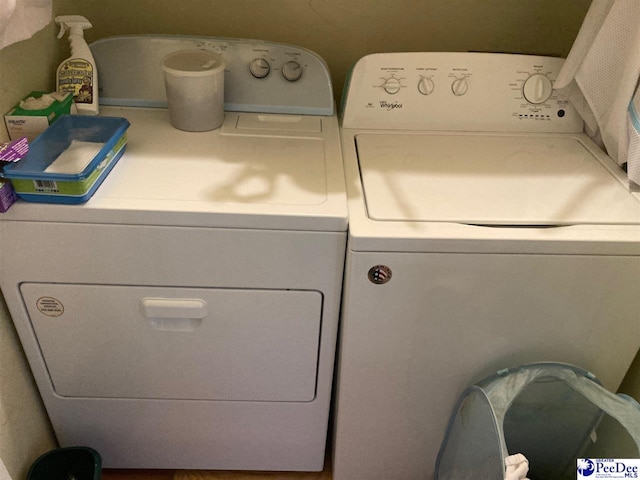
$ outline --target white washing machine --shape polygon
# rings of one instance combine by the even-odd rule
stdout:
[[[533,56],[468,53],[405,53],[368,55],[357,63],[350,78],[342,122],[342,137],[350,217],[337,382],[334,463],[334,480],[421,480],[433,478],[435,460],[454,404],[465,387],[499,369],[533,361],[560,361],[572,363],[592,371],[609,389],[616,390],[640,345],[638,298],[640,291],[640,196],[631,191],[624,173],[585,136],[577,113],[553,92],[553,82],[563,60]]]
[[[105,467],[282,470],[323,470],[347,230],[347,209],[338,126],[328,69],[318,56],[302,48],[266,42],[208,38],[142,36],[109,38],[91,45],[101,75],[102,97],[101,115],[126,117],[130,122],[126,152],[93,197],[82,206],[18,202],[0,220],[0,284],[60,445],[89,445],[100,452]],[[225,122],[219,130],[197,133],[178,131],[169,124],[160,59],[167,53],[185,48],[206,48],[220,53],[226,59]],[[298,80],[282,76],[285,69],[299,70]]]

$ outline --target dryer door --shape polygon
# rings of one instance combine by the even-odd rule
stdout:
[[[47,284],[25,283],[20,289],[56,394],[67,397],[137,398],[262,401],[311,401],[315,396],[315,392],[322,295],[315,291],[213,289]]]

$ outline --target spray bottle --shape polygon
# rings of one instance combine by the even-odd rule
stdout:
[[[56,84],[58,92],[72,93],[79,114],[88,115],[97,115],[99,110],[98,103],[98,78],[96,64],[90,49],[84,38],[84,30],[93,26],[85,17],[77,15],[69,15],[67,16],[57,16],[54,21],[61,26],[58,39],[63,37],[66,31],[69,30],[69,39],[71,51],[71,56],[61,63],[57,71]]]

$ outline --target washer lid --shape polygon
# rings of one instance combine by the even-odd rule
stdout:
[[[487,225],[523,225],[532,226],[594,224],[640,224],[640,196],[630,193],[618,168],[605,156],[595,156],[576,136],[440,134],[360,134],[355,137],[368,217],[380,221],[448,222]]]

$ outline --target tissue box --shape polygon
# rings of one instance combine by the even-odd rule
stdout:
[[[70,113],[72,101],[72,97],[69,93],[62,101],[55,100],[48,108],[37,110],[26,110],[17,105],[4,116],[6,127],[11,140],[15,140],[25,136],[29,142],[34,139],[56,120],[61,116]],[[47,92],[31,92],[25,99],[30,97],[39,98]]]
[[[4,166],[3,176],[10,180],[17,195],[24,200],[49,203],[76,204],[85,202],[92,196],[125,151],[126,141],[126,132],[130,122],[124,118],[65,115],[31,143],[28,154],[18,162]]]

